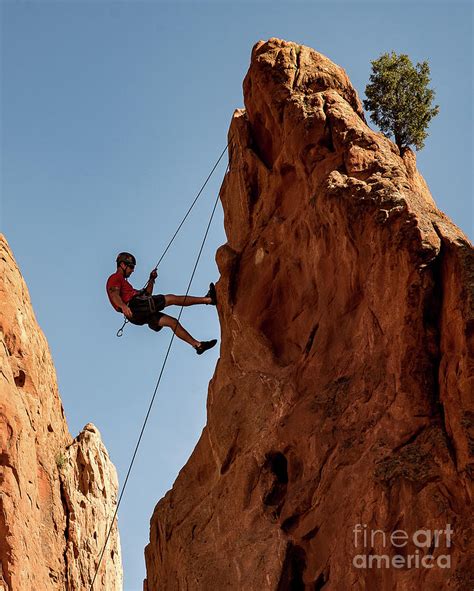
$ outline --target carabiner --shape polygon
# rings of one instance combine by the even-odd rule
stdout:
[[[121,328],[117,331],[116,336],[118,337],[122,337],[123,335],[125,325],[128,323],[128,319],[125,319],[125,320]]]

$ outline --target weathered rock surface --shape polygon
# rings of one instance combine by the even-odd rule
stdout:
[[[367,127],[360,102],[344,71],[310,48],[274,39],[254,46],[249,72],[244,82],[245,110],[235,112],[230,130],[230,168],[221,190],[228,243],[219,249],[218,309],[222,328],[221,356],[209,388],[207,424],[193,453],[171,489],[155,508],[146,555],[147,575],[144,591],[204,590],[401,590],[473,589],[472,482],[474,463],[474,250],[465,236],[438,210],[409,150],[402,155],[391,141]],[[384,568],[384,561],[365,569],[357,556],[402,556],[405,564]],[[418,530],[445,530],[436,536]]]
[[[115,469],[102,442],[99,431],[93,424],[88,424],[74,441],[67,448],[60,471],[63,499],[67,508],[66,517],[67,542],[65,555],[67,579],[69,583],[68,591],[79,591],[89,588],[96,572],[97,558],[101,554],[103,547],[117,502],[118,481]],[[115,523],[106,550],[94,588],[108,590],[122,590],[121,554],[118,531]]]
[[[57,387],[55,372],[47,342],[35,319],[27,288],[4,237],[0,235],[0,555],[0,590],[11,591],[83,590],[88,588],[105,536],[105,520],[111,518],[115,509],[117,489],[117,477],[96,428],[89,424],[74,441],[69,433]],[[118,534],[114,530],[94,590],[117,591],[122,589],[121,561]]]

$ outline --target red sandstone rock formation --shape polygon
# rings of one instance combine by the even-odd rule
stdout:
[[[244,82],[245,110],[235,112],[230,130],[230,168],[221,190],[228,242],[216,254],[221,275],[218,286],[219,312],[222,330],[221,356],[209,388],[207,424],[192,455],[165,498],[158,503],[151,521],[150,543],[145,550],[147,572],[144,591],[299,590],[422,591],[473,588],[472,487],[474,444],[474,251],[467,239],[436,206],[409,150],[401,155],[393,142],[367,127],[359,100],[344,71],[316,51],[272,38],[253,47],[251,66]],[[372,568],[359,568],[372,558]],[[427,567],[415,565],[423,558]]]
[[[35,319],[27,289],[4,237],[0,235],[0,519],[0,591],[88,591],[105,536],[106,520],[111,518],[115,509],[118,486],[116,472],[100,439],[100,434],[93,425],[88,425],[74,441],[69,434],[56,382],[55,372],[47,342]],[[114,529],[103,564],[94,586],[95,591],[119,591],[123,588],[118,532]]]

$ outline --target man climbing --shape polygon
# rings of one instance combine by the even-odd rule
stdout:
[[[178,337],[194,347],[198,355],[215,346],[217,342],[216,338],[209,341],[198,341],[191,336],[175,318],[161,312],[166,307],[171,305],[188,306],[203,304],[217,305],[215,285],[211,283],[208,293],[203,297],[168,295],[152,295],[157,273],[156,268],[151,272],[146,287],[139,291],[134,289],[128,281],[136,266],[136,259],[131,253],[123,252],[117,256],[117,271],[108,278],[106,286],[108,297],[115,310],[123,313],[130,322],[136,325],[142,325],[146,324],[153,330],[158,332],[164,326],[171,328]]]

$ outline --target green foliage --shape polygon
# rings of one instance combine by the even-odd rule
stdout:
[[[65,465],[67,460],[65,456],[61,453],[58,453],[56,456],[56,464],[59,470],[60,469],[61,470],[64,466]]]
[[[401,149],[413,144],[418,151],[423,148],[425,139],[429,135],[426,131],[430,121],[439,111],[439,106],[432,107],[435,92],[427,87],[430,81],[430,70],[427,62],[418,63],[415,68],[407,54],[384,53],[379,59],[372,61],[372,73],[365,91],[367,98],[364,102],[364,107],[371,112],[371,120],[378,125],[382,132],[389,136],[393,136],[397,145]]]

